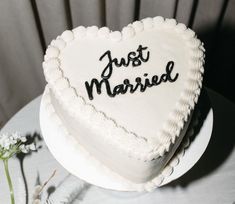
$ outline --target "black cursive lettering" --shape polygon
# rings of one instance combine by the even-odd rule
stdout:
[[[107,78],[102,78],[99,82],[97,79],[93,78],[90,83],[90,85],[86,80],[85,85],[86,89],[90,100],[93,100],[94,96],[93,95],[93,90],[95,86],[97,94],[101,94],[101,90],[103,83],[105,86],[107,95],[111,97],[115,97],[116,95],[123,94],[127,93],[129,89],[130,94],[135,92],[139,89],[140,92],[144,92],[147,88],[152,88],[150,87],[161,85],[159,84],[168,82],[172,83],[175,82],[178,78],[179,77],[179,73],[177,73],[173,76],[172,72],[174,67],[174,63],[173,61],[169,61],[166,66],[165,71],[166,72],[160,75],[160,76],[156,75],[152,76],[151,81],[148,77],[147,79],[148,74],[146,72],[144,75],[144,79],[143,81],[140,77],[136,77],[135,82],[135,84],[131,84],[129,80],[130,79],[124,79],[123,84],[116,85],[112,90],[109,82]]]
[[[119,60],[116,58],[112,58],[111,51],[109,50],[104,53],[99,59],[99,61],[101,61],[106,57],[108,60],[108,62],[101,74],[101,77],[104,79],[109,79],[112,74],[112,73],[114,66],[119,67],[127,67],[131,64],[134,67],[139,66],[143,63],[141,62],[147,62],[149,59],[150,54],[148,50],[145,57],[143,51],[144,51],[148,48],[141,45],[139,45],[139,46],[136,51],[136,52],[131,51],[133,52],[128,53],[127,58],[128,59],[122,58]]]

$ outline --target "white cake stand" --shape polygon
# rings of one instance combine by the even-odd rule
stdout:
[[[83,148],[73,148],[67,137],[66,139],[63,134],[47,116],[47,111],[46,113],[45,107],[41,106],[40,111],[40,122],[42,134],[47,145],[49,149],[57,161],[66,169],[71,173],[81,179],[91,184],[107,189],[122,191],[137,191],[138,187],[136,184],[132,183],[113,172],[109,170],[98,162],[94,162],[94,161],[89,154],[85,154]],[[202,126],[198,134],[190,145],[185,151],[184,156],[180,158],[180,162],[174,169],[173,173],[169,176],[165,178],[161,185],[164,185],[178,178],[184,174],[193,167],[203,154],[209,142],[211,136],[213,123],[213,113],[212,109],[210,109]]]

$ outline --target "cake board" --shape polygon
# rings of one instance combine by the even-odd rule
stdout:
[[[63,132],[48,118],[47,113],[45,106],[41,105],[40,112],[40,123],[43,137],[49,149],[57,161],[69,172],[79,178],[91,184],[107,189],[115,190],[120,191],[140,191],[141,184],[137,184],[133,183],[122,177],[117,174],[101,164],[97,161],[77,143],[75,147],[74,145],[75,141],[71,142],[71,138],[66,138]],[[170,175],[165,177],[161,184],[158,186],[162,186],[180,177],[192,168],[197,162],[203,154],[210,140],[213,124],[213,112],[211,107],[208,113],[200,130],[193,141],[190,145],[185,151],[178,164],[174,167],[173,171]],[[56,139],[56,143],[54,142]]]

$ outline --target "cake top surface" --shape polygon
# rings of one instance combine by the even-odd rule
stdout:
[[[66,31],[50,44],[47,50],[43,65],[46,78],[49,84],[67,105],[68,109],[74,116],[78,116],[85,121],[89,121],[92,126],[102,127],[105,131],[106,137],[111,137],[115,142],[134,154],[138,155],[142,152],[149,159],[157,155],[162,155],[179,134],[197,100],[201,86],[204,57],[202,44],[196,37],[194,32],[182,24],[177,24],[174,19],[164,19],[160,17],[147,18],[124,27],[122,32],[117,31],[113,32],[105,27],[99,29],[95,26],[86,28],[81,26],[71,31]]]

